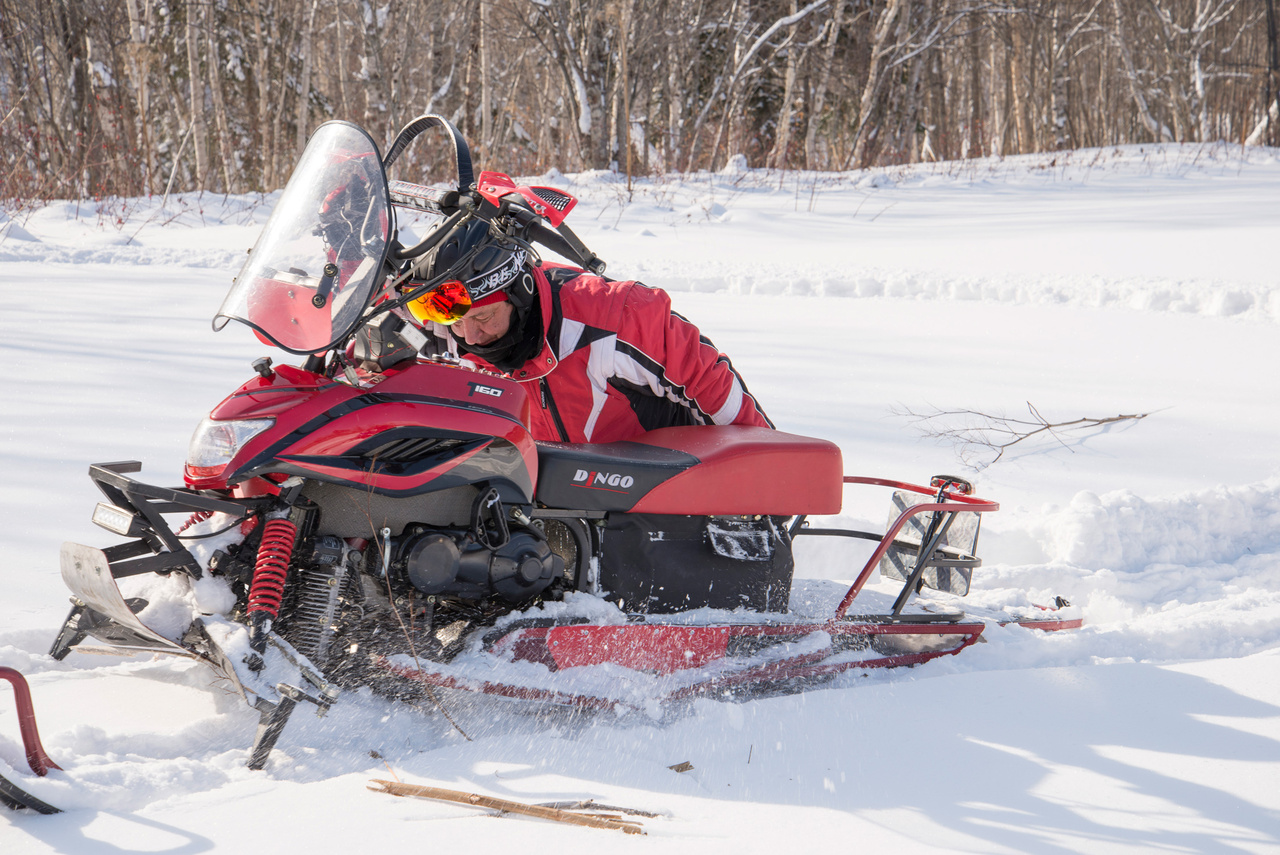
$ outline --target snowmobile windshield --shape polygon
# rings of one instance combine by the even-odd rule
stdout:
[[[338,345],[353,332],[373,292],[385,275],[384,265],[390,231],[390,202],[387,180],[376,144],[363,129],[349,123],[332,121],[320,127],[311,138],[262,233],[213,321],[215,331],[223,328],[229,319],[245,323],[269,343],[296,354],[319,353]]]

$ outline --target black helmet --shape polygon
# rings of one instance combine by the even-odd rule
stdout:
[[[530,258],[527,250],[492,235],[488,222],[474,220],[456,230],[428,255],[424,269],[424,279],[456,279],[464,284],[474,304],[496,292],[507,288],[525,273]]]

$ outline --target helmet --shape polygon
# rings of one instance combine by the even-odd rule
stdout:
[[[475,220],[458,229],[428,255],[425,278],[432,279],[442,278],[463,282],[474,304],[506,288],[524,272],[530,254],[524,249],[499,240],[492,235],[487,222]]]
[[[437,284],[406,306],[417,320],[450,324],[464,315],[473,305],[508,299],[514,304],[522,322],[535,294],[534,278],[528,270],[529,250],[494,236],[486,222],[475,220],[460,227],[426,255],[421,266],[421,277]]]

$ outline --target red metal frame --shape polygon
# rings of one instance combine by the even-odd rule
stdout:
[[[841,619],[864,586],[903,526],[912,517],[925,512],[965,512],[985,513],[998,510],[1000,506],[996,502],[959,494],[944,493],[948,502],[926,502],[908,507],[887,530],[880,543],[838,606],[834,618]],[[936,490],[918,485],[885,479],[856,476],[843,476],[844,484],[862,484],[890,487],[930,496],[936,495]]]
[[[0,667],[0,679],[6,680],[13,685],[18,713],[19,727],[28,763],[35,774],[42,777],[46,775],[50,769],[62,769],[46,753],[39,738],[29,686],[21,673],[9,667]]]

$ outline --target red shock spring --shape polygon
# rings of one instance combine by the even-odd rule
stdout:
[[[175,531],[175,535],[181,534],[189,528],[212,517],[215,512],[207,510],[193,512],[184,523]]]
[[[283,595],[287,573],[297,533],[297,526],[288,519],[277,519],[266,522],[257,556],[248,602],[248,612],[266,612],[271,619],[277,618]]]

